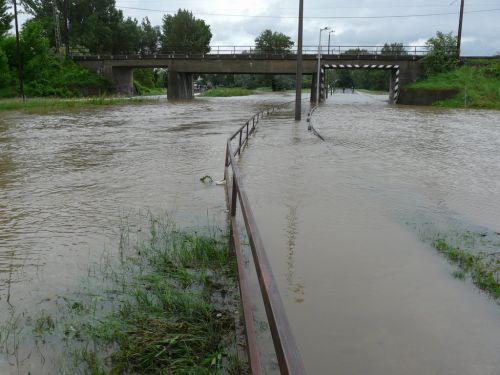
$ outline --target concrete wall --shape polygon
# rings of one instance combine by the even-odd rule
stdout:
[[[399,104],[414,105],[432,105],[434,102],[451,98],[458,94],[459,90],[455,89],[414,89],[402,88],[400,91]]]

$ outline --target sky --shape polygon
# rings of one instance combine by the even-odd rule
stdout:
[[[460,4],[459,0],[304,0],[304,46],[318,46],[320,28],[329,27],[334,31],[331,35],[331,45],[354,46],[376,46],[394,42],[420,46],[438,31],[457,33]],[[147,16],[154,25],[161,25],[163,14],[174,14],[179,8],[191,10],[195,17],[202,19],[210,26],[213,36],[211,45],[230,46],[253,46],[255,38],[265,29],[284,33],[297,42],[299,0],[171,0],[167,1],[155,0],[116,0],[116,7],[121,9],[126,17],[141,19]],[[500,54],[500,0],[465,0],[465,9],[462,38],[462,56],[487,56]],[[323,33],[323,46],[328,44],[328,36]]]

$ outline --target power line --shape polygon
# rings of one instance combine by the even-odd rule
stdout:
[[[456,15],[460,12],[456,11],[454,12],[431,13],[421,14],[395,15],[363,16],[312,16],[304,17],[304,19],[375,19],[398,18],[427,17],[435,16]],[[254,18],[290,19],[299,19],[295,16],[283,16],[261,15],[252,15],[232,14],[193,12],[195,14],[199,16],[212,16],[231,17]],[[178,11],[145,8],[121,6],[117,6],[117,8],[133,10],[167,13],[168,14],[174,14]],[[463,13],[485,13],[497,11],[500,11],[500,8],[496,8],[492,9],[472,10]]]

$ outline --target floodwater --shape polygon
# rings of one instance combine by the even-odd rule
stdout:
[[[215,181],[223,178],[225,143],[230,134],[264,106],[290,100],[282,94],[253,96],[244,98],[198,98],[193,102],[167,103],[165,98],[154,104],[72,110],[39,115],[19,113],[2,113],[0,119],[0,348],[5,331],[4,325],[23,317],[17,324],[23,326],[24,318],[34,319],[45,311],[52,312],[65,296],[81,288],[82,279],[86,277],[90,264],[101,258],[105,252],[118,248],[121,228],[150,212],[156,215],[171,215],[180,226],[196,230],[207,226],[224,228],[226,216],[223,186],[201,184],[200,178],[209,174]],[[57,358],[51,358],[51,353],[40,353],[38,348],[20,338],[20,346],[11,350],[16,356],[0,356],[0,375],[21,373],[52,374],[58,373]]]
[[[500,307],[471,284],[452,277],[453,268],[429,244],[436,235],[452,236],[480,231],[494,248],[500,239],[500,170],[500,112],[490,111],[470,111],[388,106],[383,96],[338,94],[329,99],[314,115],[314,125],[325,138],[325,143],[307,131],[305,121],[296,123],[288,110],[263,120],[240,161],[245,184],[307,371],[311,374],[500,374]],[[123,218],[134,217],[138,212],[171,213],[180,225],[196,228],[208,224],[223,227],[226,216],[223,187],[203,184],[198,180],[206,175],[222,179],[225,139],[265,104],[283,102],[292,99],[283,95],[260,95],[251,97],[200,99],[187,103],[165,103],[69,111],[40,115],[12,113],[0,117],[0,320],[50,310],[60,297],[78,288],[91,263],[107,248],[117,248]],[[0,356],[0,374],[53,373],[56,366],[45,352],[42,362],[36,347],[20,344],[16,358]]]
[[[500,247],[500,113],[493,111],[471,111],[389,106],[384,96],[336,94],[315,112],[312,124],[324,138],[324,142],[286,116],[278,116],[261,124],[240,162],[250,200],[306,367],[310,374],[489,374],[500,375],[500,307],[470,283],[452,277],[454,268],[430,246],[434,238],[473,238],[476,231],[481,238],[471,250]]]

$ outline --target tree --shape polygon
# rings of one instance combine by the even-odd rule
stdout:
[[[157,52],[158,50],[161,33],[159,26],[152,26],[147,16],[142,20],[141,27],[141,51],[147,54],[151,54]]]
[[[109,53],[130,52],[129,48],[137,48],[136,43],[140,29],[136,20],[129,19],[124,20],[123,13],[116,8],[115,0],[81,0],[75,1],[61,0],[55,0],[56,11],[58,15],[57,21],[61,30],[66,30],[63,14],[67,14],[69,18],[69,38],[63,38],[70,41],[72,47],[82,47],[92,53]],[[51,46],[55,46],[55,36],[54,0],[21,0],[25,10],[43,25]]]
[[[208,53],[210,49],[209,45],[212,37],[210,26],[200,19],[196,19],[190,11],[179,9],[176,15],[167,15],[163,17],[163,36],[161,40],[161,46],[164,51]]]
[[[451,32],[446,34],[438,31],[435,37],[429,39],[426,43],[427,53],[422,60],[426,75],[430,75],[445,72],[453,69],[457,67],[459,59],[457,51],[457,37],[453,36]]]
[[[384,55],[400,56],[404,55],[408,55],[408,54],[404,47],[402,43],[390,43],[392,44],[385,43],[383,47],[382,46],[381,54]]]
[[[113,30],[113,34],[111,52],[124,54],[131,53],[137,53],[141,50],[142,32],[141,28],[138,23],[137,19],[132,19],[129,17],[125,20],[117,23],[116,30]]]
[[[269,53],[278,54],[285,53],[289,53],[294,44],[290,37],[282,33],[278,32],[274,32],[269,29],[265,29],[255,40],[255,47],[257,51],[265,53]]]
[[[9,14],[7,10],[8,10],[7,1],[9,0],[0,0],[0,38],[6,34],[10,29],[10,26],[13,19],[13,15]]]

